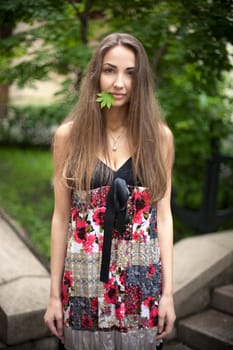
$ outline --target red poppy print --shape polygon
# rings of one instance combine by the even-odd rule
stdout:
[[[124,270],[120,273],[120,277],[119,280],[122,286],[123,285],[124,287],[125,283],[126,275],[126,271]]]
[[[125,307],[124,303],[118,303],[117,302],[115,311],[116,313],[116,318],[119,320],[123,320],[125,315]]]
[[[148,268],[148,276],[149,278],[153,277],[156,271],[156,269],[154,265],[150,264]]]
[[[72,275],[70,271],[65,271],[64,276],[64,284],[69,285],[67,286],[72,286],[74,281]]]
[[[78,209],[76,208],[72,208],[71,213],[72,220],[74,220],[75,221],[77,217],[78,213]]]
[[[69,289],[73,284],[74,281],[70,271],[65,271],[63,280],[62,289],[62,301],[63,305],[67,305],[68,301],[68,293]]]
[[[93,216],[93,221],[97,224],[95,225],[103,226],[104,224],[104,220],[106,209],[107,208],[99,208],[95,210]]]
[[[92,298],[91,301],[91,310],[93,314],[96,314],[98,310],[98,298],[96,297],[97,298]]]
[[[133,232],[132,236],[132,240],[134,241],[141,242],[145,242],[146,240],[146,238],[143,230],[139,230],[141,231],[137,231]]]
[[[136,241],[140,241],[141,237],[140,233],[138,232],[133,232],[132,237],[133,240]]]
[[[103,186],[90,190],[89,201],[85,201],[86,193],[84,193],[83,199],[74,191],[72,197],[72,208],[70,214],[70,223],[67,241],[67,255],[62,287],[62,300],[64,312],[64,325],[74,330],[109,331],[113,329],[122,332],[126,332],[133,328],[137,329],[155,327],[158,323],[158,304],[161,292],[161,265],[157,235],[157,209],[151,204],[147,188],[140,186],[128,186],[130,192],[127,204],[127,208],[130,222],[126,226],[123,233],[119,233],[114,226],[112,233],[111,257],[108,283],[101,282],[98,275],[101,262],[104,233],[104,221],[106,209],[106,199],[110,186]],[[144,250],[148,253],[143,254]]]
[[[116,285],[113,284],[113,278],[111,278],[110,280],[109,278],[109,283],[104,285],[104,286],[106,290],[104,294],[104,298],[106,302],[106,303],[110,304],[114,304],[116,302],[117,290]]]
[[[104,238],[103,234],[101,235],[100,235],[98,239],[99,245],[99,252],[102,252],[103,248],[103,238]]]
[[[135,207],[136,211],[145,210],[150,207],[151,204],[147,190],[142,192],[136,192],[134,195],[135,203]]]
[[[106,197],[109,190],[110,186],[105,186],[100,188],[94,189],[91,193],[91,205],[95,207],[104,207],[106,203]]]
[[[149,327],[153,327],[157,326],[158,322],[158,308],[157,306],[153,306],[150,311]]]
[[[91,329],[93,325],[93,321],[92,321],[91,317],[89,317],[85,315],[82,319],[82,327],[85,329]]]
[[[150,296],[146,298],[143,302],[143,304],[149,308],[151,308],[154,304],[154,297]]]
[[[79,218],[78,219],[76,222],[76,229],[74,233],[74,238],[77,243],[84,243],[82,242],[86,240],[86,234],[88,226],[89,226],[86,221]]]
[[[110,304],[114,304],[116,301],[116,287],[111,287],[108,291],[104,293],[104,297],[106,302]]]
[[[94,235],[88,235],[87,233],[85,241],[81,242],[83,243],[84,251],[87,253],[92,253],[93,249],[93,245],[96,240],[96,236]]]
[[[132,286],[130,287],[126,287],[125,294],[125,301],[126,313],[129,314],[135,314],[135,315],[139,313],[141,303],[142,299],[141,288],[138,286]]]
[[[68,303],[68,286],[64,284],[62,284],[62,303],[63,305],[67,305]]]

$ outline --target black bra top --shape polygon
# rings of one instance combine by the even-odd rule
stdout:
[[[123,163],[118,170],[115,171],[112,169],[102,161],[98,159],[96,170],[91,182],[91,189],[93,189],[104,186],[109,185],[111,185],[114,178],[118,177],[125,180],[126,184],[129,185],[134,186],[135,184],[133,173],[132,160],[131,156],[130,158]]]

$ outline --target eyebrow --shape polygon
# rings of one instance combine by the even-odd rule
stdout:
[[[107,62],[102,64],[104,65],[102,66],[107,65],[113,68],[117,68],[118,67],[110,63]],[[131,67],[127,67],[126,70],[131,70],[135,69],[135,66]]]

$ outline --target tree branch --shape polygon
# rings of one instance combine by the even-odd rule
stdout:
[[[87,34],[88,32],[88,18],[90,14],[90,12],[89,12],[92,6],[93,2],[93,0],[89,0],[85,1],[85,6],[84,11],[81,12],[75,4],[76,3],[80,1],[78,0],[69,0],[70,5],[75,9],[76,15],[79,18],[80,22],[80,28],[81,42],[82,40],[83,44],[87,44],[88,42]]]
[[[155,52],[152,62],[152,69],[156,77],[157,73],[157,70],[159,62],[161,58],[164,54],[166,51],[168,46],[168,42],[166,42]]]

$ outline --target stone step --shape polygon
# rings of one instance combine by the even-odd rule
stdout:
[[[26,342],[28,343],[23,343],[10,346],[7,346],[7,345],[0,342],[0,349],[3,350],[3,349],[6,350],[58,350],[58,342],[56,338],[54,337],[49,337],[45,338],[32,341]]]
[[[189,346],[199,350],[233,350],[233,317],[230,315],[222,313],[213,309],[211,309],[196,315],[192,316],[180,321],[178,325],[178,336],[181,342],[183,342]]]
[[[229,284],[221,287],[215,288],[213,294],[212,303],[213,307],[221,311],[232,314],[233,316],[233,284]]]
[[[193,349],[179,342],[169,342],[168,344],[164,343],[164,345],[162,349],[163,350],[193,350]]]

